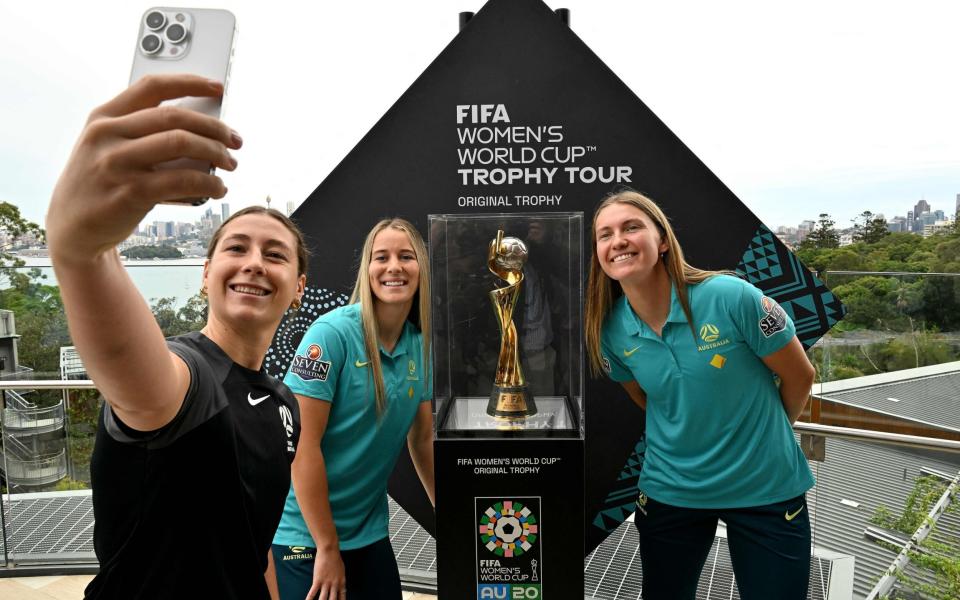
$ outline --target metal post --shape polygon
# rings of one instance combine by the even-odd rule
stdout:
[[[4,412],[7,396],[5,388],[2,392],[2,407],[0,407],[0,439],[3,443],[3,467],[8,499],[10,490],[9,471],[7,460],[7,449],[5,441],[5,433]],[[2,535],[3,547],[3,561],[4,567],[10,567],[9,556],[9,539],[7,535],[5,520],[5,509],[3,495],[4,494],[0,493],[0,535]]]
[[[559,8],[554,11],[555,13],[560,19],[563,24],[569,27],[570,23],[570,10],[565,8]]]
[[[475,13],[466,11],[459,13],[459,30],[463,29],[469,21],[473,17]]]

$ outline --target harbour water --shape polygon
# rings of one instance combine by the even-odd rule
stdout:
[[[196,258],[187,258],[183,259],[149,260],[125,260],[124,263],[134,283],[143,296],[152,304],[154,299],[173,297],[177,307],[184,305],[187,300],[199,292],[201,285],[203,260]],[[42,274],[46,275],[45,284],[57,285],[49,258],[29,257],[19,257],[27,263],[24,269],[39,268]],[[8,283],[5,277],[0,277],[0,287],[6,287]]]

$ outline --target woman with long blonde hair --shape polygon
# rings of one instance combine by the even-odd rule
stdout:
[[[646,412],[646,455],[639,481],[635,523],[640,535],[644,600],[693,598],[720,518],[726,523],[729,549],[740,594],[743,599],[806,599],[809,572],[810,530],[804,495],[814,481],[790,427],[805,407],[815,373],[784,310],[754,286],[729,274],[700,270],[688,264],[665,213],[648,197],[630,190],[608,196],[595,211],[592,227],[593,250],[586,297],[586,340],[591,370],[621,383],[632,400]]]
[[[402,219],[383,219],[367,234],[350,304],[321,316],[305,334],[284,380],[299,400],[302,418],[301,451],[292,468],[293,484],[273,546],[273,559],[282,600],[322,599],[339,600],[348,590],[350,600],[399,598],[401,593],[398,570],[388,536],[387,481],[405,439],[431,504],[434,498],[430,350],[430,286],[428,256],[422,238],[413,225]]]

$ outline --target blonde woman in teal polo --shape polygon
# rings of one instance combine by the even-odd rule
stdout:
[[[306,332],[284,380],[297,397],[301,412],[301,452],[292,467],[293,483],[273,545],[273,561],[282,600],[340,600],[348,592],[350,600],[376,600],[399,599],[401,594],[398,570],[388,536],[387,481],[404,442],[408,445],[413,462],[432,504],[434,497],[430,354],[430,296],[428,258],[422,238],[410,223],[401,219],[379,221],[366,237],[351,303],[321,316]]]
[[[701,571],[714,540],[718,518],[727,525],[728,545],[741,599],[806,599],[809,573],[810,529],[804,493],[815,483],[791,427],[805,406],[815,373],[784,310],[752,285],[728,274],[699,270],[687,264],[666,216],[651,199],[628,190],[604,199],[594,215],[592,260],[586,300],[586,340],[593,374],[603,372],[623,386],[633,401],[646,411],[646,455],[640,478],[635,524],[639,532],[644,600],[693,600]]]

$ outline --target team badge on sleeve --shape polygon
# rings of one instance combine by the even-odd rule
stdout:
[[[323,353],[322,348],[316,344],[311,344],[303,354],[294,356],[290,369],[290,372],[297,376],[304,381],[311,381],[315,380],[326,381],[331,367],[331,362],[321,360]]]
[[[768,338],[785,329],[787,317],[786,313],[778,303],[769,297],[763,296],[761,299],[761,305],[764,315],[759,321],[759,327],[764,336]]]
[[[610,363],[607,357],[603,355],[601,355],[601,364],[604,371],[609,374],[612,370]]]

